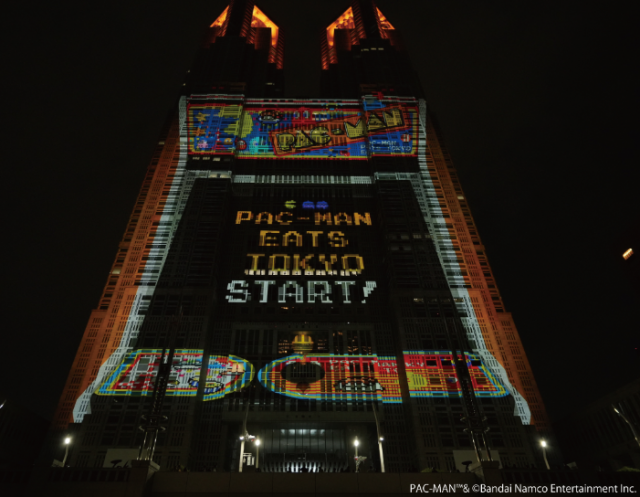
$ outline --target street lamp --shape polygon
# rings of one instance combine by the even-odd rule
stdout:
[[[239,468],[239,472],[243,472],[243,464],[245,441],[249,442],[254,441],[255,441],[256,437],[252,435],[251,435],[245,430],[244,435],[239,435],[239,439],[241,442],[240,455]],[[259,440],[257,443],[259,447]]]
[[[540,443],[540,444],[542,448],[543,456],[547,470],[550,470],[550,467],[547,458],[546,454],[546,450],[547,444],[545,440],[541,440]]]
[[[380,436],[378,440],[381,468],[381,472],[384,473],[385,471],[385,467],[383,451],[383,445],[384,437]]]
[[[65,449],[65,454],[64,458],[62,462],[62,467],[65,467],[66,461],[68,457],[69,447],[69,446],[71,442],[71,437],[67,437],[64,439]]]
[[[255,440],[256,448],[256,469],[259,469],[259,453],[260,443],[261,443],[259,439],[257,439]]]
[[[355,449],[356,471],[357,474],[358,470],[358,462],[357,464],[358,456],[358,450],[359,442],[356,436],[354,443]]]
[[[636,427],[628,418],[625,414],[624,414],[621,403],[618,410],[615,405],[612,405],[614,412],[617,414],[627,423],[631,430],[638,445],[640,445],[640,433]]]
[[[243,470],[243,463],[244,453],[245,439],[249,441],[253,440],[255,438],[248,433],[247,428],[247,422],[249,411],[250,403],[249,398],[245,398],[246,402],[245,414],[242,425],[242,430],[241,434],[239,438],[241,442],[239,464],[239,470],[240,474]],[[245,394],[249,394],[249,388],[245,389]],[[251,387],[251,383],[246,387]]]
[[[241,442],[240,451],[239,470],[239,472],[242,472],[243,466],[244,446],[245,442],[245,438],[244,436],[240,436],[239,438]]]
[[[375,403],[374,402],[373,406],[373,411],[378,437],[378,441],[380,460],[380,468],[382,473],[385,473],[385,468],[383,450],[383,446],[382,442],[384,441],[384,437],[381,435],[380,426]]]

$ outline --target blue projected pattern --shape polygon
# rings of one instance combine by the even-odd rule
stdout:
[[[330,108],[325,109],[301,107],[245,107],[221,103],[194,104],[189,106],[188,114],[189,154],[234,154],[239,158],[286,158],[365,159],[372,155],[404,155],[415,156],[417,152],[418,113],[417,107],[397,104],[388,105],[377,100],[366,99],[362,108],[344,107],[335,104]]]

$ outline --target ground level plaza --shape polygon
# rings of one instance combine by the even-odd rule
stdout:
[[[578,470],[545,470],[518,468],[496,469],[496,463],[487,463],[468,473],[262,473],[183,472],[157,471],[157,465],[139,461],[131,468],[44,468],[34,469],[28,482],[28,474],[6,471],[0,473],[0,495],[15,496],[79,497],[136,496],[169,497],[251,495],[279,495],[312,497],[358,495],[396,496],[410,494],[433,494],[518,495],[535,493],[558,494],[583,494],[604,493],[617,495],[638,493],[640,486],[640,473],[606,472],[585,472]]]

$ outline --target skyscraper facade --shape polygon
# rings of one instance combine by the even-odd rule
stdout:
[[[250,0],[233,0],[209,29],[188,77],[174,117],[168,122],[150,164],[98,306],[91,315],[53,421],[58,429],[76,432],[72,462],[76,465],[103,466],[110,450],[139,448],[156,424],[153,459],[163,467],[238,469],[241,463],[268,471],[297,471],[301,466],[335,472],[354,465],[356,450],[367,468],[401,471],[431,467],[450,468],[473,455],[525,466],[535,462],[534,429],[548,430],[545,409],[511,315],[505,309],[465,197],[400,38],[392,24],[371,0],[357,0],[321,33],[322,99],[285,98],[283,71],[284,38],[281,27]]]

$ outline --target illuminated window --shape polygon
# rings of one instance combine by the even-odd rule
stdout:
[[[625,260],[628,260],[634,253],[632,249],[630,248],[624,252],[623,255],[622,255]]]

